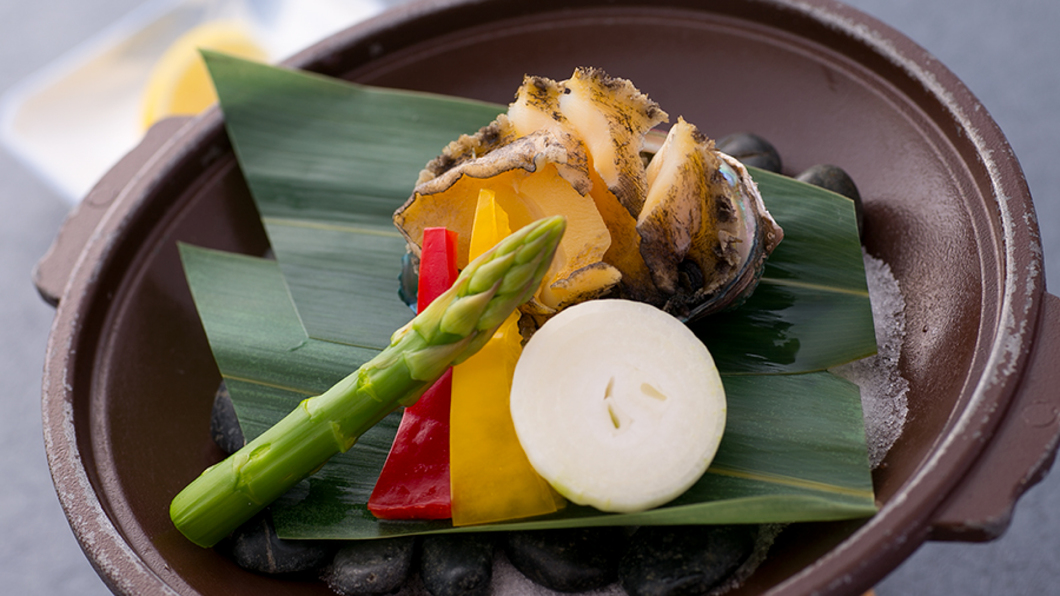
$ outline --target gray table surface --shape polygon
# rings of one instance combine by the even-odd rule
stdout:
[[[0,400],[0,580],[0,594],[109,594],[80,550],[57,501],[47,467],[41,435],[39,401],[43,355],[53,311],[40,300],[30,282],[30,270],[49,245],[70,206],[6,153],[0,152]],[[1041,0],[847,0],[851,4],[910,36],[956,73],[987,108],[1007,136],[1026,173],[1040,222],[1048,279],[1054,280],[1051,291],[1057,293],[1056,279],[1060,279],[1060,45],[1060,1]],[[1049,476],[1020,500],[1012,525],[1002,538],[987,544],[927,543],[876,587],[878,596],[944,594],[975,595],[1060,593],[1060,471]],[[142,0],[38,0],[27,2],[0,2],[0,92],[24,78],[134,8]]]

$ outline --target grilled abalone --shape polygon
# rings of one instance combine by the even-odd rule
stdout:
[[[507,113],[477,133],[458,138],[425,167],[409,200],[395,214],[395,222],[409,243],[411,253],[418,254],[424,227],[445,225],[461,234],[459,261],[465,264],[475,199],[481,189],[491,190],[512,218],[513,229],[536,218],[560,213],[568,216],[568,229],[541,291],[523,309],[529,314],[546,317],[572,304],[607,295],[652,303],[687,321],[739,302],[753,291],[765,259],[784,235],[767,211],[752,179],[740,162],[715,150],[713,142],[681,117],[664,138],[651,129],[669,118],[661,108],[626,80],[611,77],[598,68],[578,68],[568,81],[527,75]],[[651,156],[646,166],[641,155]]]
[[[649,186],[646,202],[638,217],[637,230],[642,238],[641,252],[650,269],[656,286],[667,298],[663,309],[684,320],[695,319],[739,303],[753,292],[767,257],[782,239],[784,233],[767,211],[755,184],[747,170],[738,160],[715,150],[714,142],[680,117],[658,148],[648,147],[647,152],[654,153],[647,167]]]

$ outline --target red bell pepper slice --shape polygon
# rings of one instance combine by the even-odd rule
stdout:
[[[452,375],[450,369],[410,407],[406,408],[389,454],[368,502],[368,508],[376,517],[384,519],[447,519],[451,517],[451,498],[449,464],[449,427]],[[421,311],[454,283],[458,273],[456,265],[457,232],[441,228],[426,228],[424,232],[417,295],[417,308]]]
[[[458,274],[457,265],[457,245],[458,235],[456,231],[448,230],[442,227],[425,228],[421,257],[417,295],[417,306],[418,312],[423,310],[436,298],[449,289],[455,281]]]

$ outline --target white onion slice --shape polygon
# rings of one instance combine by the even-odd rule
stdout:
[[[706,347],[676,318],[647,304],[623,300],[593,300],[566,309],[545,323],[527,344],[516,367],[511,394],[511,412],[517,435],[531,464],[556,490],[574,502],[610,512],[640,511],[666,503],[685,491],[698,480],[712,461],[724,431],[726,412],[725,395],[720,376]]]

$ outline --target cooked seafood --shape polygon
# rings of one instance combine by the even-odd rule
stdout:
[[[410,253],[418,254],[424,227],[445,226],[461,234],[459,261],[465,265],[475,200],[480,189],[492,189],[502,207],[511,215],[513,229],[546,215],[563,214],[569,218],[568,230],[540,292],[523,308],[528,314],[544,318],[570,305],[607,294],[654,304],[687,321],[741,302],[754,290],[766,258],[783,237],[783,231],[770,216],[748,172],[738,161],[716,150],[712,141],[681,117],[661,142],[653,127],[668,120],[668,114],[626,80],[611,77],[598,68],[578,68],[569,80],[559,82],[540,76],[527,76],[507,112],[473,135],[459,137],[423,169],[411,198],[395,214],[395,223],[409,242]],[[651,155],[647,166],[640,156]]]

